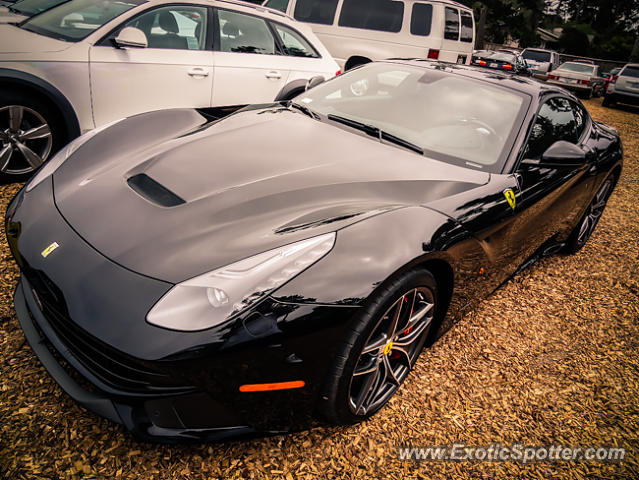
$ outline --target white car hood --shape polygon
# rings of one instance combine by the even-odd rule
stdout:
[[[70,47],[72,44],[24,30],[14,25],[8,24],[0,24],[0,54],[7,53],[25,53],[54,52],[64,50]]]

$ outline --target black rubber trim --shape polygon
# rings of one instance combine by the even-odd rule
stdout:
[[[73,380],[58,362],[43,342],[34,324],[32,314],[41,323],[44,319],[37,318],[42,315],[38,310],[30,311],[27,306],[24,291],[26,281],[23,277],[15,290],[14,303],[17,317],[27,341],[44,367],[61,388],[78,403],[96,414],[119,424],[123,423],[113,403],[110,399],[102,397],[91,392],[86,391]]]
[[[285,100],[289,100],[293,96],[297,95],[290,95],[295,92],[298,94],[302,93],[305,89],[308,82],[308,80],[304,79],[299,79],[291,82],[285,85],[280,91],[276,97],[274,101],[277,102]]]

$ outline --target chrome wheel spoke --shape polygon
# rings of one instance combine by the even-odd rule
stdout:
[[[400,355],[404,357],[406,361],[407,365],[408,365],[412,367],[412,360],[410,357],[409,353],[406,348],[402,345],[398,345],[397,343],[394,343],[392,351],[400,353]]]
[[[430,324],[432,319],[418,325],[406,335],[400,337],[393,343],[393,347],[410,347],[416,340],[420,338],[421,334],[427,329]]]
[[[13,148],[11,144],[5,144],[0,151],[0,171],[4,172],[7,168],[9,164],[11,157],[13,153]]]
[[[43,162],[42,158],[41,158],[27,146],[20,142],[16,142],[16,146],[23,156],[34,170],[40,167]]]
[[[366,405],[371,403],[366,401],[375,393],[375,389],[373,388],[377,383],[380,376],[380,368],[375,368],[375,374],[370,376],[366,381],[361,391],[357,402],[355,405],[355,412],[358,414],[362,414],[366,412]]]
[[[11,132],[18,132],[22,123],[24,110],[23,106],[9,106],[9,128]]]
[[[395,373],[388,359],[388,356],[384,356],[382,362],[384,366],[385,371],[385,375],[384,379],[392,381],[396,386],[400,386],[400,382]]]
[[[31,129],[25,132],[18,136],[19,141],[41,139],[46,138],[51,136],[51,131],[48,124],[44,124],[37,127]]]
[[[393,316],[393,319],[388,330],[387,337],[389,338],[393,338],[402,312],[403,304],[405,301],[406,295],[403,295],[396,303],[397,305],[396,310]]]
[[[387,339],[386,335],[382,334],[379,339],[378,339],[371,343],[365,346],[362,352],[362,355],[377,351],[381,351],[386,344],[387,343]]]

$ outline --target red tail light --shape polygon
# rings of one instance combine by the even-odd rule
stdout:
[[[612,79],[612,83],[615,84],[616,84],[617,81],[619,77],[618,75],[614,75]]]
[[[590,85],[590,80],[579,80],[579,83],[583,85]]]
[[[335,73],[335,76],[338,76],[342,74],[342,72],[343,71],[339,70]]]
[[[548,77],[550,80],[555,80],[559,78],[555,75],[550,74]]]
[[[428,56],[427,58],[429,59],[438,60],[439,58],[439,56],[440,50],[434,49],[429,49]]]
[[[513,70],[513,66],[510,64],[506,64],[501,67],[505,70]]]
[[[482,66],[486,66],[487,64],[487,62],[483,60],[481,60],[477,63]]]

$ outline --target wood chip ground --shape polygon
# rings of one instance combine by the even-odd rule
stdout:
[[[204,479],[227,478],[322,479],[385,478],[428,479],[471,478],[598,479],[639,479],[639,108],[605,109],[600,99],[586,102],[594,118],[619,128],[625,145],[625,170],[597,231],[585,249],[576,256],[553,255],[528,269],[482,303],[477,311],[466,316],[433,347],[423,353],[413,373],[391,403],[370,421],[352,427],[325,427],[286,436],[210,445],[161,446],[137,443],[119,426],[90,414],[70,400],[46,373],[25,341],[14,314],[11,298],[19,275],[7,248],[3,230],[0,238],[0,479]],[[567,463],[418,463],[397,460],[398,444],[433,445],[460,443],[475,445],[516,442],[531,445],[563,444],[567,445],[622,446],[628,449],[626,461],[615,465],[595,462]],[[0,186],[2,213],[19,186]]]

